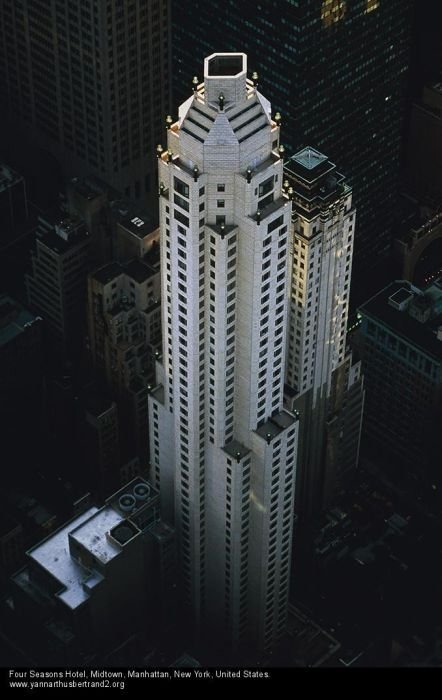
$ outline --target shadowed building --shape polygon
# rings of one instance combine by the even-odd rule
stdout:
[[[440,430],[442,411],[442,279],[438,278],[433,284],[421,289],[404,280],[394,282],[365,303],[359,309],[362,319],[357,341],[365,375],[366,399],[364,422],[364,432],[367,448],[375,450],[378,457],[382,456],[390,466],[399,466],[402,474],[406,470],[411,473],[425,486],[442,486],[440,470]]]
[[[155,147],[162,137],[164,115],[169,111],[170,95],[169,79],[170,67],[170,0],[85,0],[78,4],[61,0],[50,2],[3,0],[0,6],[0,93],[9,134],[17,129],[17,141],[25,135],[33,145],[49,152],[58,159],[66,176],[94,174],[133,199],[155,201]]]
[[[290,156],[311,143],[338,164],[352,185],[358,216],[358,226],[355,236],[355,289],[368,268],[376,265],[389,249],[399,172],[400,143],[402,134],[412,18],[412,0],[271,0],[258,5],[251,0],[174,0],[173,5],[173,71],[175,107],[185,96],[193,75],[198,76],[203,57],[215,51],[243,51],[247,53],[250,69],[258,72],[259,83],[275,110],[280,110],[284,128],[283,143]],[[374,275],[365,275],[364,284],[360,284],[362,293],[367,292],[363,285],[377,283]]]
[[[124,461],[137,455],[144,470],[148,465],[148,387],[154,383],[154,361],[160,355],[161,343],[161,324],[159,247],[156,242],[143,260],[135,258],[126,263],[112,263],[100,268],[89,276],[88,299],[89,345],[93,364],[101,380],[118,403],[121,426],[122,453]]]
[[[87,275],[91,265],[91,238],[84,224],[77,220],[67,219],[52,221],[40,219],[35,241],[35,247],[32,253],[32,271],[26,275],[27,298],[30,308],[38,312],[44,318],[49,351],[55,350],[66,356],[73,356],[81,348],[85,330]]]
[[[173,587],[175,554],[173,530],[161,523],[159,516],[159,494],[145,481],[138,477],[111,496],[102,508],[92,507],[27,551],[27,565],[13,576],[14,589],[13,594],[17,615],[26,615],[28,635],[25,646],[34,644],[33,655],[40,663],[87,664],[95,662],[133,636],[150,641],[156,634],[164,612],[165,602],[169,601]],[[151,600],[158,601],[158,605],[152,606]]]

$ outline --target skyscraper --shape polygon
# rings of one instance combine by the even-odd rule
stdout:
[[[169,111],[170,29],[168,0],[85,0],[80,3],[69,0],[46,2],[39,0],[5,0],[0,7],[0,92],[3,105],[12,125],[58,159],[66,175],[97,175],[129,197],[142,200],[155,192],[155,146],[161,139],[163,117]]]
[[[180,107],[178,120],[168,131],[168,149],[159,156],[160,219],[162,275],[163,359],[157,366],[157,387],[151,394],[149,407],[152,477],[161,494],[163,517],[174,522],[178,532],[182,583],[195,628],[217,631],[216,637],[236,647],[250,640],[262,649],[270,648],[284,629],[287,610],[298,421],[283,406],[283,394],[289,283],[289,264],[291,203],[282,191],[283,164],[279,147],[279,126],[272,117],[270,104],[246,77],[247,59],[243,53],[220,54],[204,59],[204,81]]]
[[[82,222],[69,218],[51,221],[40,218],[35,243],[35,249],[32,253],[32,271],[26,275],[26,284],[28,301],[30,308],[40,313],[45,322],[47,334],[52,346],[63,353],[71,356],[81,348],[85,327],[85,312],[87,292],[87,274],[90,268],[91,237]]]
[[[350,355],[346,354],[346,340],[353,247],[355,230],[355,211],[352,205],[352,191],[334,165],[326,156],[307,146],[286,163],[284,187],[293,200],[293,259],[288,351],[286,400],[289,407],[300,414],[300,430],[298,460],[297,507],[299,515],[306,516],[328,506],[341,479],[357,464],[358,457],[363,398],[360,364],[353,365]]]
[[[258,5],[250,0],[221,0],[208,3],[204,0],[177,0],[173,5],[173,53],[175,103],[183,96],[190,75],[197,75],[202,57],[218,49],[221,36],[223,51],[247,51],[250,68],[258,72],[260,85],[272,102],[274,109],[281,111],[284,125],[284,144],[291,155],[307,145],[314,145],[340,165],[354,188],[358,217],[355,245],[355,261],[359,279],[368,266],[376,264],[389,247],[391,225],[399,172],[399,158],[411,28],[412,0],[269,0]]]

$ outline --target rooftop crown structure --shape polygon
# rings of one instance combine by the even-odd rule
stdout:
[[[247,59],[243,53],[221,54],[210,55],[205,61],[204,83],[194,87],[194,94],[180,106],[178,122],[169,124],[167,150],[159,149],[159,175],[162,282],[163,360],[157,366],[157,387],[151,396],[149,406],[152,477],[161,494],[163,517],[175,523],[178,532],[183,589],[196,630],[217,631],[217,637],[236,647],[251,639],[262,649],[270,648],[284,629],[288,596],[297,437],[297,420],[283,408],[283,396],[288,294],[291,202],[282,191],[282,162],[279,141],[279,124],[272,119],[270,103],[258,92],[254,83],[247,79]]]

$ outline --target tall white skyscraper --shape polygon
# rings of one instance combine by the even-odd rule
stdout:
[[[293,201],[293,236],[292,277],[287,364],[286,406],[300,415],[297,496],[298,513],[302,516],[309,515],[329,505],[342,476],[357,464],[363,401],[363,393],[360,363],[353,364],[351,356],[346,349],[347,324],[355,222],[355,210],[352,206],[352,191],[334,164],[323,154],[307,146],[286,163],[284,188]]]
[[[261,649],[270,648],[284,629],[289,585],[298,421],[283,406],[283,397],[288,309],[291,202],[282,190],[283,175],[282,149],[279,145],[279,115],[271,116],[271,106],[248,78],[245,54],[212,54],[204,63],[204,80],[179,110],[179,120],[168,128],[168,149],[159,155],[163,333],[163,361],[157,365],[158,387],[152,392],[149,405],[152,477],[162,496],[162,517],[174,522],[178,533],[183,586],[196,629],[215,631],[233,647],[252,641]]]

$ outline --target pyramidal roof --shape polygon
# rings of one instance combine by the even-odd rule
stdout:
[[[241,143],[259,131],[271,125],[271,107],[269,101],[254,89],[250,89],[246,99],[241,102],[221,105],[205,102],[203,90],[191,97],[182,104],[179,110],[179,128],[200,142],[212,145],[221,143],[232,144]]]

